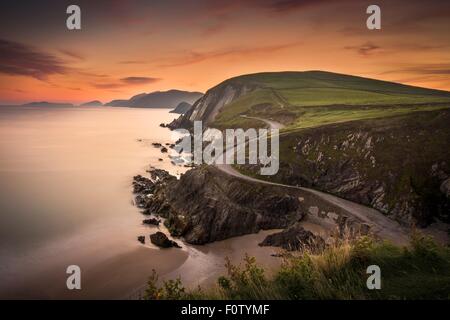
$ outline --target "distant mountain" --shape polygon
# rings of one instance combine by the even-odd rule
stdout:
[[[183,101],[184,102],[179,103],[176,108],[170,111],[170,113],[173,113],[184,114],[190,109],[192,105],[188,103]]]
[[[177,90],[170,90],[168,91],[160,91],[149,93],[145,93],[134,96],[127,100],[114,100],[110,102],[105,104],[105,106],[135,107],[146,108],[173,108],[182,102],[186,102],[192,104],[204,95],[199,92],[192,92]]]
[[[119,99],[117,100],[113,100],[108,103],[103,104],[106,106],[119,107],[127,107],[128,105],[129,100]]]
[[[23,106],[27,106],[42,107],[72,107],[75,105],[68,103],[54,103],[44,101],[40,102],[33,102],[21,105]]]
[[[79,106],[101,106],[103,105],[100,101],[96,100],[92,100],[94,101],[90,101],[82,104]]]

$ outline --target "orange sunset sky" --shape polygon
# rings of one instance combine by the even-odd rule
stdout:
[[[439,89],[450,90],[450,1],[426,1],[302,0],[237,0],[219,1],[214,0],[152,1],[6,1],[0,3],[0,104],[12,104],[39,101],[79,103],[97,99],[106,102],[144,92],[173,89],[179,89],[202,92],[226,79],[237,75],[265,71],[302,70],[325,70],[374,78]],[[382,15],[382,29],[373,31],[366,29],[366,7],[371,4],[379,4]],[[82,30],[70,31],[66,28],[66,9],[71,3],[81,6]]]

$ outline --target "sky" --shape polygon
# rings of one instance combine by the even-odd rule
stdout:
[[[244,74],[268,71],[293,71],[322,70],[349,74],[450,91],[450,0],[393,0],[385,1],[345,0],[180,0],[148,1],[138,0],[54,1],[2,0],[0,4],[0,104],[16,104],[34,101],[45,101],[79,103],[94,100],[105,102],[115,99],[128,98],[138,93],[174,89],[203,92],[229,78]],[[66,7],[76,3],[81,9],[81,30],[68,30],[66,26]],[[381,30],[368,30],[366,26],[366,7],[376,3],[381,9]]]

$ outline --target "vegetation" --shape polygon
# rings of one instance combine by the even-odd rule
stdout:
[[[378,242],[368,237],[362,237],[354,241],[345,240],[332,244],[321,252],[314,254],[310,251],[286,256],[282,267],[271,277],[267,277],[264,269],[257,265],[253,257],[246,257],[243,266],[236,266],[226,261],[227,275],[217,279],[217,287],[204,290],[200,287],[194,290],[187,290],[179,279],[166,281],[160,287],[157,283],[156,273],[150,278],[144,298],[149,299],[314,299],[450,299],[450,248],[438,245],[430,238],[414,232],[409,247],[399,247],[386,242]],[[366,285],[367,277],[366,270],[369,265],[378,265],[381,270],[381,290],[368,290]]]
[[[450,92],[415,87],[390,82],[320,71],[296,72],[262,73],[242,76],[228,80],[240,84],[251,85],[255,89],[235,100],[220,111],[212,125],[218,128],[245,127],[262,127],[263,123],[241,117],[243,115],[272,119],[288,125],[285,130],[317,126],[325,124],[360,119],[391,116],[413,112],[434,110],[450,106]]]
[[[383,107],[350,108],[329,107],[313,108],[303,111],[295,121],[284,130],[287,131],[304,128],[318,127],[319,126],[335,123],[340,123],[350,121],[391,117],[408,114],[414,112],[431,111],[445,109],[449,109],[450,107],[446,105],[435,105],[413,106],[397,106]]]

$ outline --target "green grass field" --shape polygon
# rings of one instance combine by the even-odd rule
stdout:
[[[429,111],[450,106],[450,92],[421,88],[395,83],[340,74],[319,71],[293,72],[264,73],[241,76],[230,80],[238,83],[251,84],[257,88],[222,108],[212,126],[219,128],[264,126],[262,124],[239,116],[244,115],[270,119],[278,121],[288,126],[285,130],[309,127],[338,122],[379,117],[393,116],[418,111]]]
[[[417,106],[414,105],[406,106],[382,107],[380,106],[348,108],[334,107],[310,108],[301,112],[294,122],[293,122],[284,129],[286,131],[304,128],[309,128],[328,124],[345,122],[349,121],[369,119],[388,117],[403,115],[414,112],[439,110],[450,108],[450,105],[434,105],[433,104]]]

